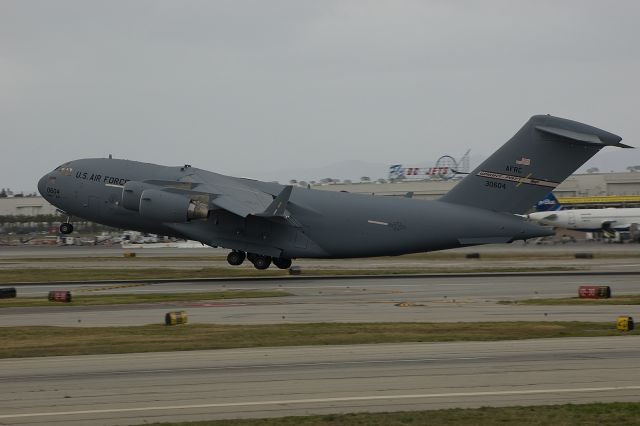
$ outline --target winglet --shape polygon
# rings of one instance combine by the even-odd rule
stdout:
[[[266,208],[264,212],[258,214],[255,216],[268,217],[285,217],[286,207],[292,192],[293,186],[289,185],[290,186],[286,186],[267,208]]]

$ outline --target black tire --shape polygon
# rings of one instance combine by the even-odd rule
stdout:
[[[286,269],[290,268],[292,264],[292,260],[291,259],[281,258],[273,258],[273,263],[277,268],[282,269]]]
[[[244,252],[238,251],[232,251],[227,255],[227,260],[230,265],[235,266],[241,265],[244,261],[245,260],[245,256]]]
[[[59,229],[61,234],[71,234],[73,231],[73,226],[71,223],[67,223],[65,222],[60,225]]]
[[[257,255],[259,256],[256,256],[253,262],[255,268],[260,270],[264,270],[268,269],[271,263],[271,258],[267,256],[263,256]]]

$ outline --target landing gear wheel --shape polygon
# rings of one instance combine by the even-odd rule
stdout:
[[[252,262],[253,262],[255,268],[260,270],[264,270],[268,269],[271,263],[271,258],[267,256],[265,256],[257,255]]]
[[[69,234],[73,232],[73,226],[71,223],[65,222],[60,225],[59,229],[61,234]]]
[[[245,253],[241,251],[232,251],[228,254],[227,259],[228,263],[233,266],[237,266],[242,264],[244,262],[245,258]]]
[[[281,258],[273,258],[273,263],[277,268],[282,269],[287,269],[291,267],[292,261],[291,259]]]

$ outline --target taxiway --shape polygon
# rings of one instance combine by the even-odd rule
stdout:
[[[49,307],[27,308],[4,308],[0,310],[0,321],[3,326],[36,325],[85,326],[142,325],[162,322],[168,310],[187,310],[191,322],[227,324],[256,324],[294,322],[327,322],[416,321],[420,322],[493,321],[613,321],[620,315],[640,316],[640,306],[593,305],[545,306],[514,304],[499,304],[498,301],[539,298],[576,297],[579,285],[609,285],[614,295],[637,294],[640,288],[638,275],[574,276],[561,275],[541,277],[524,275],[518,276],[403,278],[366,278],[355,280],[343,278],[308,280],[230,281],[170,283],[150,284],[119,288],[102,285],[64,285],[76,295],[110,293],[147,293],[201,292],[227,290],[283,290],[294,295],[288,297],[126,305],[100,306],[65,306],[57,303]],[[17,287],[19,297],[46,297],[47,291],[62,288],[52,285],[26,285]],[[404,301],[409,306],[396,306]]]

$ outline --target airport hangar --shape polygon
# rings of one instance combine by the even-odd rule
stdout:
[[[611,173],[576,174],[571,176],[553,191],[556,196],[563,205],[570,208],[607,207],[640,207],[640,172],[615,172]],[[387,181],[318,184],[310,187],[315,189],[356,193],[372,194],[384,196],[403,196],[411,192],[414,198],[425,199],[435,199],[446,193],[458,183],[460,179],[433,179],[429,180],[407,180],[391,182]],[[16,197],[0,198],[0,216],[17,215],[30,216],[56,214],[56,208],[48,203],[43,197]]]

